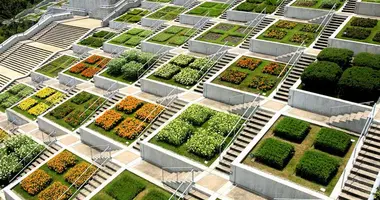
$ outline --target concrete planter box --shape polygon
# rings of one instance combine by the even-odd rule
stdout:
[[[162,3],[157,2],[143,1],[141,3],[141,8],[145,9],[149,9],[149,10],[153,8],[160,7],[162,7]]]
[[[186,91],[186,90],[181,88],[157,81],[145,78],[141,78],[140,80],[141,86],[141,90],[148,93],[160,96],[167,96],[172,90],[176,88],[176,92],[175,90],[172,94],[178,94]]]
[[[82,80],[63,73],[64,72],[60,72],[58,75],[59,83],[62,84],[63,84],[69,87],[76,85],[81,84],[87,81],[83,80]]]
[[[248,12],[241,11],[235,10],[228,10],[227,13],[227,19],[233,21],[246,22],[250,21],[254,19],[259,15],[258,13]]]
[[[329,38],[328,41],[329,47],[344,48],[352,50],[356,54],[360,53],[361,52],[366,52],[376,54],[380,54],[380,45],[373,44],[355,41],[335,38],[335,34]]]
[[[196,0],[172,0],[172,2],[171,3],[175,5],[183,6],[185,4],[190,4],[190,2],[196,2]]]
[[[141,44],[141,50],[145,52],[149,52],[153,53],[169,51],[176,48],[177,47],[155,43],[144,41],[142,41]]]
[[[91,47],[81,45],[79,44],[73,44],[72,47],[73,52],[79,54],[80,54],[94,50],[96,49]]]
[[[105,42],[104,44],[103,42],[103,51],[107,53],[118,54],[122,53],[127,50],[130,49],[130,48],[123,46],[118,45]]]
[[[358,14],[370,16],[380,16],[380,3],[368,2],[363,2],[359,0],[359,1],[356,2],[355,13]]]
[[[250,41],[250,51],[257,53],[266,54],[276,56],[278,56],[294,52],[299,48],[298,46],[287,44],[269,41],[265,40],[261,40],[254,38],[253,37]],[[304,47],[302,48],[300,48],[300,50],[305,49]],[[261,34],[260,32],[258,35]]]
[[[200,21],[202,20],[206,21],[212,18],[208,17],[194,15],[186,14],[180,14],[179,19],[181,24],[195,25],[196,24]]]
[[[116,20],[113,20],[109,22],[109,27],[113,29],[119,30],[127,28],[129,25],[128,23],[115,21]]]
[[[37,72],[33,71],[32,71],[30,75],[33,82],[37,82],[38,83],[50,80],[51,78],[47,76]]]
[[[20,126],[26,124],[30,122],[32,122],[32,120],[27,118],[27,117],[24,116],[15,111],[10,108],[7,108],[6,110],[6,114],[9,122],[12,122],[18,126]]]
[[[81,127],[79,130],[80,135],[81,139],[82,142],[90,146],[98,146],[97,149],[103,151],[104,151],[107,145],[109,145],[110,149],[109,151],[119,150],[124,148],[126,147],[122,145],[105,136],[102,135],[90,129],[85,127]]]
[[[192,39],[191,39],[188,41],[189,45],[189,50],[192,52],[200,53],[209,55],[212,54],[217,53],[215,52],[227,50],[233,48],[228,46],[223,47],[223,45],[222,45],[200,41]]]
[[[94,83],[94,85],[98,88],[105,89],[103,90],[113,91],[122,88],[130,86],[126,83],[121,82],[102,76],[98,74],[97,74],[93,77]]]
[[[148,27],[157,26],[160,24],[162,24],[168,21],[164,20],[162,20],[149,18],[143,17],[141,20],[141,25],[144,26]]]
[[[40,116],[37,118],[37,122],[40,130],[44,132],[49,134],[55,131],[55,133],[51,136],[59,136],[63,135],[70,134],[72,131],[65,128],[42,116]]]
[[[329,10],[320,9],[316,9],[301,7],[299,7],[287,5],[284,9],[284,13],[285,17],[306,20],[312,19],[326,15],[329,13]],[[322,19],[323,21],[323,18]]]

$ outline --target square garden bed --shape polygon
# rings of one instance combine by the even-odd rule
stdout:
[[[356,143],[351,140],[357,140],[357,137],[352,136],[344,132],[329,128],[322,127],[297,119],[285,116],[281,116],[261,139],[253,148],[251,152],[243,161],[244,164],[289,180],[310,189],[320,192],[320,188],[326,188],[324,194],[328,196],[330,195],[339,179],[349,159]]]
[[[208,42],[218,44],[224,45],[227,41],[226,45],[231,46],[236,46],[240,44],[244,39],[247,35],[249,30],[244,26],[232,24],[220,23],[213,27],[205,33],[198,37],[196,40]]]
[[[344,3],[344,1],[342,0],[297,0],[290,6],[299,7],[309,8],[316,9],[321,9],[330,10],[336,3],[336,6],[334,10],[339,10],[339,9]]]
[[[166,6],[162,8],[151,14],[147,16],[146,17],[146,18],[155,19],[165,20],[170,21],[176,19],[179,15],[181,13],[185,10],[185,8],[176,6]]]
[[[245,56],[243,56],[230,66],[215,79],[211,82],[229,87],[230,87],[244,91],[255,93],[261,93],[265,96],[269,96],[274,89],[276,88],[277,84],[281,81],[281,77],[277,78],[280,74],[284,75],[286,72],[285,68],[285,64],[257,58]]]
[[[38,116],[42,114],[50,108],[62,101],[65,97],[66,95],[63,93],[52,88],[48,87],[42,89],[37,92],[32,96],[22,101],[18,104],[11,108],[15,111],[32,120],[35,120]]]
[[[135,8],[137,9],[132,9],[128,11],[124,14],[113,21],[125,23],[136,23],[142,20],[140,19],[145,16],[149,13],[149,10],[142,9],[138,8],[139,9]]]
[[[229,4],[220,3],[212,2],[205,2],[201,4],[187,12],[186,14],[193,15],[202,16],[217,17],[219,16],[228,8]]]
[[[174,46],[179,46],[183,45],[194,33],[196,31],[190,28],[189,28],[178,26],[171,26],[169,27],[163,31],[155,35],[148,40],[148,42],[156,43],[165,45]]]
[[[133,28],[111,40],[109,43],[123,46],[133,48],[139,45],[141,41],[145,39],[151,35],[152,33],[153,35],[153,31],[144,29],[137,28]]]
[[[31,200],[44,199],[62,199],[69,200],[76,191],[78,187],[82,185],[96,170],[96,166],[90,166],[91,164],[83,159],[67,150],[65,150],[51,159],[38,169],[25,178],[17,185],[12,190],[23,199]],[[74,183],[74,187],[68,188]]]
[[[86,46],[93,48],[98,48],[102,47],[104,42],[112,38],[116,35],[116,33],[102,30],[94,33],[90,36],[82,40],[77,44],[81,45]]]
[[[232,10],[235,10],[245,12],[261,13],[264,8],[266,8],[266,12],[267,14],[271,14],[276,11],[277,7],[281,1],[277,1],[259,0],[247,0],[241,3]]]
[[[239,116],[218,111],[202,106],[194,104],[188,108],[179,116],[167,125],[154,137],[149,142],[174,152],[180,155],[184,156],[208,166],[212,164],[219,155],[219,146],[222,151],[232,138],[233,134],[228,135],[231,132],[236,134],[240,127],[239,123],[243,123]],[[239,124],[235,126],[238,122]]]
[[[171,194],[165,190],[134,174],[126,170],[119,175],[94,196],[91,200],[105,200],[109,199],[126,200],[133,200],[131,199],[140,200],[166,200],[171,198]]]
[[[161,67],[157,70],[150,76],[148,78],[169,84],[189,89],[197,83],[202,76],[207,70],[213,66],[214,62],[206,58],[196,58],[192,56],[186,55],[179,55],[171,60],[169,63]]]
[[[21,100],[34,93],[34,89],[26,85],[22,84],[18,84],[14,86],[6,91],[5,91],[0,94],[0,111],[3,112],[8,108],[11,107],[15,104]]]
[[[45,115],[44,117],[50,120],[71,131],[76,129],[93,115],[96,114],[95,113],[107,100],[103,98],[93,94],[84,91],[80,93],[69,99]]]
[[[263,33],[257,37],[257,39],[270,41],[299,46],[303,41],[305,41],[304,45],[307,47],[311,45],[319,34],[320,30],[317,33],[316,31],[319,25],[317,24],[310,24],[284,20],[280,20],[271,26]]]
[[[116,141],[129,145],[141,134],[145,131],[148,126],[164,109],[162,106],[143,101],[132,96],[128,96],[119,103],[114,107],[108,110],[104,113],[87,127],[97,132]]]
[[[165,3],[169,3],[173,1],[171,0],[147,0],[147,1],[152,2]]]
[[[63,55],[59,57],[40,68],[35,71],[49,77],[54,78],[58,76],[58,73],[66,69],[78,61],[78,59],[74,57],[67,55]]]
[[[352,17],[349,21],[337,35],[336,38],[348,40],[357,41],[367,43],[380,45],[380,25],[379,20],[375,19],[366,18]]]
[[[63,73],[84,80],[88,80],[92,79],[93,76],[104,68],[108,63],[108,62],[112,59],[97,55],[92,55],[83,61],[73,66],[68,70],[67,70]]]

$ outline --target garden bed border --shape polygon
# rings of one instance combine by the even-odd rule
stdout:
[[[184,13],[179,15],[179,20],[181,24],[196,25],[199,21],[203,20],[207,21],[213,18],[212,17],[208,17],[197,15],[193,15]]]
[[[81,84],[87,82],[86,80],[83,80],[76,77],[74,77],[64,73],[66,71],[70,69],[70,68],[67,69],[61,72],[59,72],[58,77],[59,83],[69,87],[75,86],[79,84]],[[74,81],[71,80],[74,79]]]
[[[199,53],[210,55],[218,52],[218,50],[223,51],[228,50],[234,48],[232,47],[227,45],[223,47],[223,45],[207,42],[194,39],[190,39],[189,41],[188,39],[189,51]],[[205,32],[207,32],[206,30]]]
[[[103,51],[107,53],[112,53],[117,52],[117,54],[118,56],[120,52],[122,53],[127,50],[132,49],[132,48],[120,45],[110,43],[109,41],[103,43]],[[111,39],[111,40],[121,35],[120,33],[119,35],[118,35]],[[124,33],[123,31],[122,35]]]
[[[167,20],[163,20],[152,18],[148,18],[146,17],[150,15],[148,15],[141,18],[141,25],[147,27],[153,27],[151,26],[156,25],[158,26],[159,24],[163,24],[167,22]]]
[[[292,1],[292,2],[285,6],[284,9],[284,16],[290,18],[302,19],[303,20],[308,20],[323,16],[328,14],[330,10],[313,8],[301,7],[296,6],[292,6],[292,4],[296,1]],[[317,22],[321,23],[323,21],[324,17],[316,21]]]
[[[380,16],[380,3],[370,2],[363,2],[362,0],[358,0],[356,1],[355,12],[357,14],[371,16]]]
[[[168,84],[158,81],[150,79],[149,79],[146,77],[140,79],[141,86],[141,90],[144,92],[145,92],[163,97],[164,96],[166,96],[176,88],[177,88],[171,95],[182,93],[187,91],[188,90],[179,87]]]
[[[35,82],[39,83],[53,79],[53,78],[47,76],[36,71],[31,71],[30,75],[33,82]]]
[[[80,133],[80,137],[82,142],[91,146],[97,146],[96,150],[104,151],[106,147],[107,144],[111,148],[106,151],[111,151],[120,150],[125,148],[127,147],[121,144],[121,143],[107,137],[91,129],[87,128],[87,126],[94,122],[94,120],[90,120],[79,128],[78,131]],[[105,112],[103,112],[98,116],[100,116]]]
[[[88,52],[99,48],[95,48],[83,45],[77,43],[73,43],[75,44],[72,44],[72,50],[74,53],[81,54],[85,52]],[[87,36],[86,38],[88,38]]]
[[[33,121],[32,120],[13,110],[12,108],[20,103],[19,101],[17,104],[9,108],[7,108],[5,112],[6,112],[7,118],[9,122],[12,122],[18,126],[24,125],[29,123]]]
[[[143,0],[145,1],[141,1],[141,8],[150,10],[150,9],[158,7],[158,8],[162,8],[163,6],[167,6],[165,5],[169,3],[155,2],[149,1]]]
[[[148,52],[156,54],[158,52],[163,52],[172,50],[179,47],[165,45],[163,44],[156,43],[145,41],[141,41],[141,50],[144,52]]]
[[[105,71],[98,74],[96,74],[93,78],[95,87],[100,88],[105,90],[114,91],[118,89],[119,89],[130,86],[129,84],[114,80],[107,77],[100,75],[105,72]],[[116,85],[113,85],[114,84]]]

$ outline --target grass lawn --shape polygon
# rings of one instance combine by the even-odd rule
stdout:
[[[380,3],[380,0],[362,0],[362,2],[367,2],[376,3]]]
[[[128,199],[139,200],[148,200],[146,199],[155,200],[165,200],[170,198],[172,194],[165,190],[146,180],[126,170],[125,170],[107,185],[99,192],[95,196],[90,199],[95,200],[124,200]]]
[[[149,12],[149,10],[141,9],[131,9],[121,16],[114,21],[120,22],[135,23],[136,23],[140,21],[142,17],[148,14]]]
[[[337,35],[336,38],[342,39],[355,41],[367,43],[380,45],[380,26],[379,19],[376,26],[372,28],[367,28],[356,26],[352,26],[351,23],[356,17],[352,17],[350,20]],[[344,32],[345,32],[347,28],[360,28],[368,30],[371,32],[369,36],[364,39],[360,39],[352,38],[344,36]],[[372,39],[374,39],[377,34],[378,40],[379,41],[375,41]]]
[[[66,74],[86,81],[92,79],[94,75],[103,69],[111,59],[101,56],[96,55],[92,55],[85,60],[73,66],[69,69],[63,72]]]
[[[58,76],[58,73],[64,70],[79,60],[77,58],[66,55],[64,55],[54,60],[40,68],[35,71],[38,72],[47,76],[54,78]]]
[[[277,86],[277,85],[281,80],[282,76],[281,78],[277,78],[278,75],[273,75],[266,73],[261,72],[263,71],[264,67],[273,62],[274,63],[278,63],[276,62],[270,61],[257,58],[252,58],[261,60],[261,63],[253,70],[251,70],[247,68],[243,68],[238,66],[239,61],[240,61],[245,58],[251,58],[253,57],[242,56],[239,60],[234,63],[229,67],[221,74],[211,82],[221,85],[222,85],[244,91],[255,93],[261,93],[265,96],[269,96]],[[247,77],[239,84],[237,84],[230,82],[222,80],[222,76],[226,73],[229,71],[227,70],[234,70],[248,74],[247,75]],[[249,87],[249,86],[252,82],[253,78],[259,76],[264,77],[274,81],[274,84],[273,84],[271,89],[267,90],[267,89],[263,90],[256,88]],[[284,64],[280,64],[280,66],[285,66]],[[282,73],[284,74],[287,72],[285,71]]]
[[[147,18],[156,19],[165,20],[169,20],[167,21],[173,20],[178,17],[178,15],[182,13],[185,9],[186,8],[174,6],[165,6],[165,7],[160,9],[153,13],[147,16]]]
[[[203,34],[197,38],[195,39],[197,40],[218,44],[224,44],[227,42],[228,47],[229,46],[236,46],[240,44],[249,31],[245,26],[243,26],[231,24],[220,23],[212,28],[212,29]]]
[[[291,6],[298,7],[312,8],[317,9],[322,9],[329,10],[331,9],[333,5],[330,4],[329,6],[327,5],[324,6],[324,2],[329,2],[326,0],[321,0],[307,1],[307,3],[303,0],[298,0],[291,5]],[[333,10],[339,10],[339,9],[344,3],[344,1],[340,0],[337,3],[336,8]]]
[[[201,16],[217,17],[219,16],[228,8],[229,4],[220,3],[210,2],[205,2],[187,12],[186,14]]]
[[[318,152],[319,150],[314,149],[313,145],[316,138],[317,134],[321,127],[313,124],[310,124],[311,129],[305,139],[300,143],[291,142],[287,140],[282,139],[273,135],[274,127],[278,124],[281,119],[284,119],[284,117],[280,117],[277,121],[264,136],[260,141],[253,149],[249,155],[243,160],[243,163],[253,167],[267,172],[273,175],[281,177],[321,193],[320,188],[325,188],[326,190],[325,195],[329,196],[337,183],[339,178],[342,173],[351,154],[355,146],[355,144],[358,138],[353,136],[351,137],[356,141],[352,143],[350,148],[344,157],[335,156],[330,154],[330,156],[335,158],[339,160],[341,164],[336,174],[330,181],[328,185],[323,185],[312,182],[297,176],[295,171],[296,167],[299,162],[301,158],[307,150],[313,149]],[[292,144],[295,148],[295,152],[293,156],[289,162],[284,169],[280,170],[273,168],[259,162],[255,162],[251,157],[251,153],[255,152],[258,148],[263,142],[266,138],[275,138],[278,140]]]
[[[81,45],[86,46],[94,48],[98,48],[103,46],[103,43],[109,39],[113,38],[116,34],[117,33],[105,31],[100,31],[95,33],[94,33],[90,36],[82,40],[77,44]]]
[[[274,1],[274,4],[270,3],[270,1],[266,0],[248,0],[241,3],[236,7],[235,6],[234,10],[245,12],[248,12],[261,13],[265,7],[267,9],[265,10],[267,14],[270,14],[276,11],[277,8],[280,1]]]
[[[319,25],[315,24],[310,24],[288,21],[281,20],[276,23],[267,29],[264,33],[260,35],[257,39],[266,40],[276,42],[298,46],[305,40],[305,46],[310,46],[314,41],[319,34],[320,30],[316,33],[315,31]],[[310,26],[309,32],[304,31],[300,30],[308,27]]]
[[[137,28],[133,28],[111,40],[109,43],[113,44],[120,45],[133,48],[139,45],[141,41],[145,39],[150,36],[153,32],[154,31]]]
[[[150,42],[167,45],[172,46],[180,46],[186,42],[191,36],[194,32],[195,30],[189,28],[177,26],[172,26],[155,35],[147,41]]]
[[[134,80],[130,81],[125,79],[121,76],[123,76],[121,73],[121,75],[116,77],[112,75],[110,75],[107,71],[106,69],[104,72],[99,75],[102,76],[118,81],[129,84],[132,84],[136,81]]]

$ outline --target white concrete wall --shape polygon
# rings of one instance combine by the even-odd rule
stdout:
[[[227,19],[233,21],[246,22],[250,21],[254,19],[258,16],[259,16],[259,13],[247,12],[235,10],[228,10],[227,13]]]
[[[80,84],[85,82],[85,80],[81,80],[75,77],[73,77],[69,75],[65,74],[62,72],[61,71],[58,75],[59,83],[70,87],[76,85]],[[67,70],[69,70],[68,68]]]
[[[250,41],[250,51],[257,53],[266,54],[274,56],[278,56],[294,52],[298,49],[298,46],[287,44],[275,42],[265,40],[255,39],[257,38],[252,38]],[[306,48],[300,48],[300,50],[301,50]]]
[[[356,2],[355,13],[357,14],[371,16],[380,16],[380,3],[366,2],[358,1]]]
[[[130,86],[128,84],[113,80],[106,77],[102,76],[98,74],[93,77],[94,83],[94,85],[98,88],[105,89],[103,90],[113,91],[122,88]]]
[[[166,22],[166,20],[162,20],[149,18],[143,17],[141,20],[141,25],[144,26],[150,27],[155,26],[159,26],[157,25],[162,24]]]
[[[33,82],[37,82],[38,83],[45,81],[50,80],[50,77],[48,77],[44,75],[37,72],[32,71],[30,75]]]
[[[142,41],[141,44],[141,50],[145,52],[157,53],[158,52],[162,53],[163,52],[174,49],[175,47],[162,44],[155,43],[144,41]]]
[[[77,44],[73,44],[72,47],[73,52],[79,54],[83,54],[84,52],[88,52],[93,50],[96,48],[92,48],[87,46]]]
[[[113,44],[106,42],[104,43],[103,44],[103,51],[107,53],[118,54],[120,54],[127,50],[131,49],[129,48],[124,46]],[[117,35],[115,38],[118,37]]]
[[[52,133],[52,136],[58,136],[68,134],[70,134],[71,131],[61,126],[56,124],[50,120],[42,116],[40,116],[37,118],[37,122],[40,130],[46,133],[51,133],[54,131],[55,131],[53,135]]]
[[[180,14],[179,19],[181,24],[196,25],[199,21],[204,20],[212,19],[209,17],[199,16],[195,15],[185,14]]]
[[[9,122],[11,122],[19,126],[29,123],[32,120],[30,120],[22,115],[18,113],[10,108],[6,109],[6,114]]]
[[[185,89],[179,88],[178,87],[163,83],[153,80],[146,78],[141,78],[140,80],[141,86],[141,90],[148,93],[160,96],[166,96],[172,91],[176,88],[176,90],[172,93],[170,94],[178,94],[186,91]]]
[[[212,54],[217,53],[215,52],[231,49],[231,47],[222,45],[200,41],[194,39],[190,39],[188,42],[189,46],[189,50],[192,52],[200,53],[209,55]]]
[[[307,20],[322,16],[327,15],[329,12],[329,10],[319,9],[306,8],[293,6],[287,5],[284,9],[284,16],[290,18],[295,18],[300,19]]]
[[[79,130],[80,135],[81,139],[82,142],[90,146],[97,146],[97,149],[103,151],[104,151],[107,145],[109,145],[110,149],[109,151],[113,151],[118,150],[125,148],[125,146],[120,145],[105,136],[101,135],[90,129],[85,127],[81,127]]]
[[[335,36],[334,35],[328,39],[328,41],[329,47],[344,48],[352,50],[356,54],[360,53],[361,52],[366,52],[376,54],[380,54],[380,45],[372,44],[361,42],[354,41],[350,40],[346,40],[342,39],[334,38]]]

